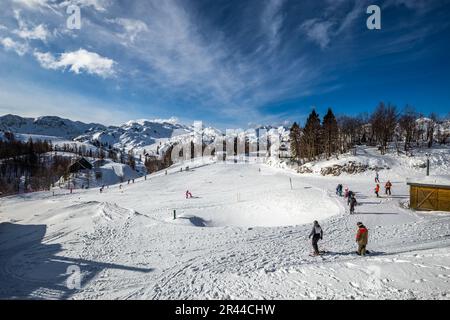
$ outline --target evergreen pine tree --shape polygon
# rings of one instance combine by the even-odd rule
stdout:
[[[291,128],[290,131],[290,146],[291,158],[296,161],[298,161],[301,157],[301,130],[299,125],[295,122]]]
[[[337,148],[338,134],[338,124],[336,119],[330,107],[327,113],[323,118],[322,131],[322,140],[325,154],[327,158],[331,157],[332,153],[336,152]]]
[[[319,116],[314,109],[309,116],[306,122],[305,127],[303,131],[302,142],[303,149],[308,160],[314,160],[320,153],[320,137],[321,125]]]

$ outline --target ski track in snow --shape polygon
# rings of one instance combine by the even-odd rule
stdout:
[[[448,299],[450,295],[450,215],[414,213],[401,208],[400,203],[408,193],[403,170],[381,171],[381,180],[389,173],[397,198],[376,198],[372,195],[373,177],[369,175],[330,177],[301,176],[260,165],[233,165],[211,164],[180,173],[178,168],[170,169],[169,175],[157,174],[124,186],[123,191],[114,185],[99,195],[98,190],[78,191],[74,194],[59,194],[54,197],[44,193],[5,198],[0,201],[0,298],[63,299],[425,299]],[[356,191],[361,204],[354,215],[348,215],[344,200],[333,195],[338,181]],[[312,220],[319,220],[326,234],[318,246],[328,253],[320,257],[310,257],[311,245],[308,237]],[[363,258],[356,255],[355,226],[357,221],[363,221],[369,229],[369,249],[373,253]],[[66,270],[69,265],[79,265],[82,273],[82,288],[77,290],[66,289]],[[185,189],[190,189],[197,198],[184,200]],[[178,219],[172,220],[172,209],[177,209]],[[204,223],[206,227],[194,226],[193,221]],[[290,190],[289,177],[293,180],[294,190]],[[252,225],[260,212],[260,222]]]

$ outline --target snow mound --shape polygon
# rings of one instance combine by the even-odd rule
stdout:
[[[116,203],[102,202],[98,204],[97,209],[97,216],[107,220],[112,221],[118,219],[125,219],[129,217],[133,214],[134,214],[134,210],[131,210],[123,208],[119,206]]]
[[[341,213],[341,208],[328,193],[301,182],[298,177],[289,177],[284,173],[266,166],[239,164],[215,164],[208,166],[201,167],[171,177],[170,182],[164,176],[159,179],[152,179],[151,186],[157,190],[164,185],[169,191],[173,188],[178,190],[180,197],[184,197],[184,191],[189,188],[193,195],[193,199],[180,199],[181,203],[172,200],[172,209],[177,209],[177,219],[173,221],[173,216],[163,218],[166,222],[170,221],[176,224],[200,227],[269,227],[299,225],[320,219],[324,219]],[[290,179],[292,179],[292,190],[290,186]],[[187,186],[183,191],[183,186]]]

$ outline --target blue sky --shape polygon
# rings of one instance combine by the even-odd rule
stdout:
[[[391,102],[401,109],[408,103],[426,115],[432,111],[445,116],[450,110],[450,40],[450,2],[437,0],[394,0],[376,1],[354,0],[191,0],[130,0],[126,1],[96,0],[0,0],[0,114],[12,113],[26,116],[57,115],[77,120],[98,122],[106,124],[119,124],[131,119],[175,117],[186,123],[197,119],[222,128],[262,124],[277,124],[294,121],[303,121],[314,106],[322,115],[329,106],[338,114],[357,114],[371,111],[380,101]],[[368,30],[366,26],[366,9],[371,3],[382,7],[382,30]],[[81,30],[69,30],[66,26],[68,4],[77,4],[81,9]]]

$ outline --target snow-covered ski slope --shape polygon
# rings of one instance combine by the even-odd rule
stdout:
[[[414,213],[402,207],[407,198],[406,178],[422,175],[424,170],[405,167],[403,160],[389,155],[385,159],[392,169],[380,171],[381,183],[389,179],[393,182],[393,196],[376,199],[373,193],[373,172],[335,177],[323,177],[315,174],[301,175],[259,164],[220,164],[214,163],[190,164],[190,170],[180,172],[180,166],[144,178],[136,179],[136,183],[111,186],[101,194],[98,189],[76,191],[73,195],[62,191],[53,197],[50,193],[38,193],[0,199],[0,298],[65,299],[381,299],[450,299],[450,215],[443,213]],[[311,245],[307,237],[313,220],[319,220],[326,234],[318,246],[327,253],[319,258],[310,257]],[[357,221],[362,221],[369,229],[369,256],[360,257],[355,254],[356,247],[355,238]],[[348,215],[345,200],[333,193],[338,182],[356,191],[359,204],[354,215]],[[66,285],[68,267],[74,265],[80,267],[82,278],[80,289],[69,290]],[[185,199],[186,189],[194,195],[193,199]],[[375,156],[374,150],[368,149],[360,151]],[[173,209],[178,215],[173,221]]]

